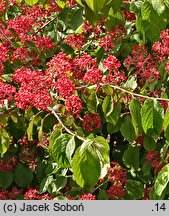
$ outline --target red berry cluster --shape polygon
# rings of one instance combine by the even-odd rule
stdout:
[[[94,114],[91,113],[87,114],[84,116],[82,124],[85,130],[89,132],[92,132],[96,129],[100,129],[101,127],[101,119],[99,115],[98,114]]]
[[[78,96],[76,95],[70,95],[72,96],[68,96],[65,101],[65,104],[68,110],[69,111],[74,115],[77,117],[81,116],[80,115],[81,109],[82,111],[82,102]]]
[[[162,168],[160,162],[159,152],[157,151],[150,151],[146,154],[145,159],[146,157],[146,162],[148,165],[152,165],[150,166],[154,169],[154,173],[159,172],[161,169]]]
[[[66,39],[63,41],[74,49],[81,50],[81,49],[85,43],[83,34],[72,34],[68,35]]]
[[[23,193],[23,190],[21,189],[19,189],[15,187],[13,187],[11,191],[5,190],[0,190],[0,200],[14,200],[19,198],[19,195],[20,197]]]
[[[20,86],[19,90],[16,94],[16,103],[17,107],[23,109],[27,109],[32,106],[46,110],[48,106],[52,103],[52,99],[49,90],[51,87],[51,78],[45,75],[40,71],[33,71],[30,69],[22,67],[22,68],[15,70],[13,77],[13,81],[20,84]]]
[[[7,172],[8,170],[13,171],[15,167],[17,164],[17,158],[15,157],[10,157],[12,158],[8,158],[5,162],[5,160],[0,160],[0,170],[4,171],[2,172]]]
[[[46,193],[47,194],[44,194],[40,195],[39,189],[35,188],[29,187],[24,195],[24,200],[50,200],[52,199],[50,195]]]
[[[67,96],[71,96],[73,93],[75,89],[75,86],[68,76],[64,75],[65,76],[61,76],[54,84],[55,89],[59,94],[62,97],[66,98]]]
[[[89,194],[84,194],[81,196],[81,200],[96,200],[96,196],[91,193],[87,193]]]
[[[3,81],[0,80],[0,105],[4,105],[6,99],[9,105],[9,103],[13,100],[16,93],[16,91],[15,87],[12,86],[8,84],[3,82]]]
[[[119,164],[120,163],[112,162],[111,165],[111,167],[108,172],[108,180],[113,183],[112,184],[108,190],[107,190],[109,198],[113,200],[116,199],[122,199],[124,197],[125,193],[125,186],[127,182],[127,176],[126,171],[121,168]]]

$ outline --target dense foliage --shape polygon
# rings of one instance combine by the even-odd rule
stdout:
[[[169,110],[168,106],[169,98],[169,4],[167,0],[75,0],[0,0],[0,155],[0,199],[106,199],[135,199],[169,199]]]

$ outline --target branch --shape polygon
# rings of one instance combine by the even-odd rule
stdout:
[[[98,87],[96,86],[98,85],[105,86],[109,86],[115,89],[117,89],[121,91],[129,94],[133,96],[139,97],[152,100],[167,101],[169,102],[169,99],[167,98],[156,97],[152,97],[136,93],[130,91],[119,86],[114,85],[110,84],[98,83],[99,84],[91,85],[92,86],[85,85],[77,87],[75,88],[78,90],[86,88],[90,89]]]
[[[9,38],[3,31],[1,27],[0,28],[0,32],[3,36],[12,46],[14,49],[14,46],[12,42]]]
[[[62,121],[58,115],[53,109],[49,108],[48,108],[53,114],[56,118],[58,121],[67,132],[72,135],[75,136],[80,140],[84,142],[85,140],[86,142],[86,138],[80,136],[75,132],[71,130],[64,125]]]
[[[57,16],[47,22],[43,25],[39,28],[41,29],[39,29],[35,32],[34,32],[32,36],[36,36],[35,35],[42,30],[48,25],[56,19],[57,19]]]
[[[140,97],[147,99],[155,100],[164,101],[168,101],[169,103],[169,99],[165,98],[156,97],[152,97],[140,94],[135,93],[125,89],[121,87],[110,84],[109,86],[115,89],[121,90],[121,91],[129,94],[133,96]],[[106,84],[101,84],[103,86]]]

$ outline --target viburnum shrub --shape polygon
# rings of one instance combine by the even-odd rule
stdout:
[[[25,199],[31,200],[48,199],[117,200],[169,199],[169,93],[168,89],[169,73],[169,5],[167,1],[147,0],[133,0],[129,1],[117,0],[17,0],[0,0],[0,155],[0,199]]]

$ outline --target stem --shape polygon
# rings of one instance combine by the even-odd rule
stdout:
[[[32,36],[36,36],[35,35],[42,30],[48,25],[56,19],[57,19],[57,16],[47,22],[43,25],[39,28],[41,29],[39,29],[35,32],[34,32]]]
[[[109,86],[115,89],[117,89],[121,91],[129,94],[133,96],[139,97],[152,100],[167,101],[169,102],[169,99],[167,98],[156,97],[152,97],[136,93],[130,91],[119,86],[114,85],[110,84],[99,83],[100,86]],[[85,88],[89,88],[88,89],[92,88],[96,88],[97,87],[96,83],[95,85],[90,85],[92,86],[85,85],[77,87],[75,88],[78,90]]]
[[[50,110],[51,110],[51,111],[58,121],[67,132],[72,135],[75,136],[80,140],[84,142],[85,141],[87,140],[85,138],[78,135],[77,134],[77,133],[71,130],[65,126],[58,115],[54,110],[48,109]]]
[[[109,182],[109,180],[107,180],[105,181],[99,185],[95,188],[93,189],[92,193],[93,193],[99,189],[105,184]]]
[[[121,91],[129,94],[133,96],[140,97],[147,99],[155,100],[164,101],[168,101],[169,103],[169,99],[165,98],[156,97],[152,97],[136,93],[130,91],[122,88],[122,87],[117,86],[110,84],[109,86],[115,89],[117,89]],[[103,86],[106,84],[101,84]]]
[[[0,26],[0,32],[3,36],[12,46],[14,49],[14,46],[12,42],[9,38],[3,31]]]

